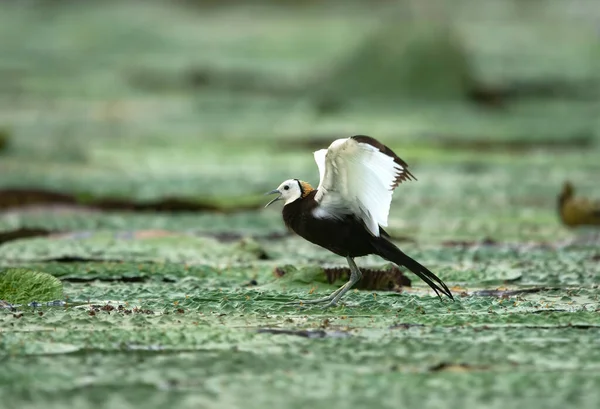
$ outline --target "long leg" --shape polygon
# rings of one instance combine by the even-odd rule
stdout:
[[[358,267],[352,258],[348,256],[347,260],[351,270],[351,275],[349,281],[341,288],[342,290],[334,296],[329,305],[330,306],[335,306],[341,297],[347,292],[362,278],[362,274]]]
[[[354,261],[352,257],[346,256],[351,272],[351,274],[348,282],[345,283],[345,284],[328,296],[322,298],[310,300],[304,300],[291,303],[289,304],[295,304],[299,303],[306,304],[311,304],[328,303],[326,307],[335,306],[341,297],[351,289],[361,278],[362,274]]]

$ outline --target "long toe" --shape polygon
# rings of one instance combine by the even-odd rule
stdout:
[[[285,303],[284,305],[306,305],[315,304],[330,303],[334,298],[334,296],[328,296],[321,298],[317,299],[303,300],[299,300]]]
[[[293,302],[285,303],[284,306],[294,306],[300,308],[308,308],[312,306],[319,306],[319,308],[327,309],[339,306],[337,300],[333,299],[319,299],[317,300],[300,300]],[[318,304],[325,304],[321,305]]]
[[[351,280],[336,290],[328,296],[322,298],[307,300],[302,300],[294,302],[283,304],[286,305],[305,305],[316,304],[327,303],[326,308],[337,305],[337,303],[343,295],[347,293],[356,280]]]

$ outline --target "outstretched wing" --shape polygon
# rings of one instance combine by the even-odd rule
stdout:
[[[379,226],[387,226],[389,212],[393,191],[401,182],[415,177],[408,170],[408,165],[390,149],[373,138],[360,135],[334,141],[328,148],[314,152],[314,157],[319,169],[320,181],[315,198],[319,204],[314,212],[315,217],[328,218],[339,218],[349,214],[354,214],[363,221],[365,225],[374,236],[379,236]]]

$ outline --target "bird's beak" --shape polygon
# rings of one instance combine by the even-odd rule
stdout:
[[[265,195],[278,194],[280,195],[276,197],[275,198],[265,205],[265,208],[276,201],[280,200],[281,198],[281,192],[278,190],[276,189],[266,193]]]

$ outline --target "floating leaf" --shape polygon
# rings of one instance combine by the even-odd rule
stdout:
[[[60,280],[49,274],[37,271],[21,268],[8,268],[0,272],[0,299],[15,304],[22,304],[34,301],[49,301],[59,299],[63,297],[63,293],[62,284]]]

